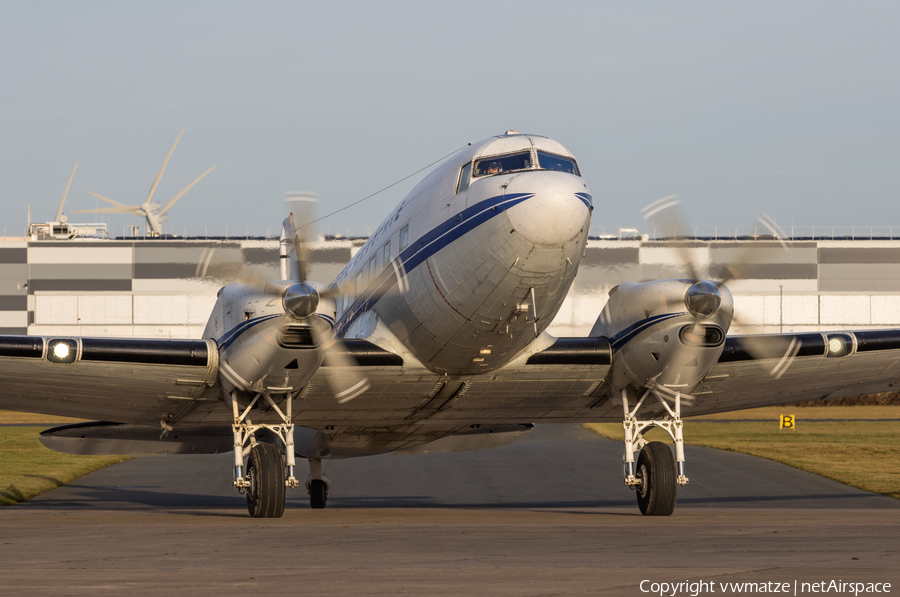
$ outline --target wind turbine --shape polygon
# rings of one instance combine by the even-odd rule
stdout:
[[[63,195],[60,202],[53,221],[54,223],[65,222],[61,219],[63,216],[63,208],[75,173],[77,169],[79,163],[77,161],[69,178]]]
[[[165,214],[182,196],[211,171],[216,167],[211,167],[181,191],[169,200],[167,204],[160,209],[160,205],[151,202],[164,171],[185,129],[183,128],[164,161],[151,186],[148,196],[142,204],[129,206],[92,192],[90,194],[111,204],[114,207],[77,211],[71,213],[130,213],[146,219],[147,227],[151,236],[159,236],[162,232],[161,224],[169,220]]]
[[[78,230],[67,224],[67,218],[63,213],[64,205],[75,173],[79,165],[77,161],[71,173],[53,220],[49,222],[41,223],[31,223],[31,209],[29,205],[29,216],[28,235],[37,237],[43,239],[47,238],[68,239],[72,238],[77,235]]]

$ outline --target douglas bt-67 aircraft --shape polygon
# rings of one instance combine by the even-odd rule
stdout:
[[[900,375],[900,330],[726,336],[734,318],[733,299],[725,284],[732,274],[702,280],[685,258],[691,278],[622,284],[612,290],[588,337],[556,338],[545,332],[565,299],[584,254],[594,203],[575,158],[564,146],[548,138],[509,131],[463,149],[430,172],[391,213],[329,287],[307,280],[306,244],[309,216],[301,208],[283,224],[280,279],[259,285],[231,283],[221,289],[201,341],[19,336],[0,336],[0,408],[97,420],[43,431],[41,441],[56,451],[86,454],[233,452],[234,486],[245,493],[252,517],[279,517],[284,511],[286,488],[296,487],[295,458],[307,458],[310,472],[305,482],[312,508],[324,508],[330,487],[322,460],[396,452],[479,450],[514,443],[539,423],[624,422],[624,484],[635,491],[643,515],[671,515],[678,485],[686,485],[682,416],[886,391]],[[644,210],[653,224],[677,224],[676,200],[668,197]],[[651,426],[670,433],[676,449],[642,438]]]

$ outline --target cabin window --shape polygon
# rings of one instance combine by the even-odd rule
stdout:
[[[354,294],[358,296],[358,295],[362,293],[364,286],[363,278],[363,274],[361,271],[357,276],[354,290]]]
[[[376,268],[376,257],[373,256],[370,260],[368,266],[368,275],[370,282],[374,281]]]
[[[468,189],[471,174],[472,166],[471,162],[461,168],[457,189],[456,193],[460,193]]]
[[[391,257],[390,246],[390,240],[383,246],[383,264],[386,268],[390,261]]]
[[[580,176],[580,172],[574,159],[544,152],[538,150],[538,162],[541,169],[561,171]]]
[[[479,177],[499,174],[514,171],[527,169],[531,167],[532,161],[530,152],[523,152],[508,155],[491,157],[485,158],[475,161],[474,177]]]
[[[400,230],[399,243],[399,247],[400,251],[406,248],[408,244],[408,232],[409,225],[407,224]]]

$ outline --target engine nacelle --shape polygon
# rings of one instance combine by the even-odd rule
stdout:
[[[700,382],[718,360],[724,347],[724,340],[733,316],[733,299],[727,288],[710,281],[664,280],[639,284],[624,282],[612,290],[608,301],[591,332],[591,336],[605,336],[609,338],[613,352],[613,361],[608,381],[611,391],[617,391],[629,385],[639,388],[653,385],[665,392],[689,394]]]
[[[318,292],[326,289],[324,285],[311,282],[271,281],[261,288],[230,283],[221,289],[203,335],[216,340],[220,354],[220,370],[226,391],[236,388],[253,392],[284,392],[303,387],[323,363],[322,344],[330,340],[334,319],[334,302],[330,299],[320,299]]]

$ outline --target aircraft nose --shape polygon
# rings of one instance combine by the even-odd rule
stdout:
[[[506,191],[507,198],[511,193],[520,193],[532,196],[508,209],[506,213],[513,228],[523,237],[534,244],[559,246],[564,244],[583,231],[585,226],[589,225],[592,201],[589,190],[583,181],[569,174],[560,172],[534,172],[516,177],[510,181]]]

